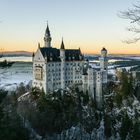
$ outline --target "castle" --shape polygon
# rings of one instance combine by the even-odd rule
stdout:
[[[40,48],[40,44],[38,44],[38,48],[35,54],[33,54],[33,78],[32,85],[33,87],[37,87],[41,89],[43,89],[46,94],[57,89],[63,89],[63,90],[70,86],[76,85],[82,89],[84,93],[89,93],[90,97],[96,100],[98,107],[101,107],[103,103],[103,86],[108,83],[107,82],[107,70],[108,64],[107,55],[107,51],[104,47],[101,51],[101,55],[99,59],[100,61],[100,68],[92,68],[90,65],[88,60],[86,60],[81,52],[80,48],[78,49],[66,49],[62,38],[60,49],[54,48],[51,45],[51,40],[52,40],[48,24],[47,26],[44,38],[44,46]]]

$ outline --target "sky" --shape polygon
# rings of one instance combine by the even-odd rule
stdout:
[[[21,50],[33,52],[37,50],[37,45],[39,41],[43,48],[44,43],[43,39],[48,20],[48,22],[51,33],[52,39],[52,47],[59,48],[63,37],[65,48],[71,49],[75,49],[80,47],[82,52],[85,54],[98,54],[103,46],[107,49],[109,54],[140,54],[140,42],[133,44],[126,44],[121,41],[134,36],[129,32],[125,29],[130,25],[130,21],[119,18],[117,14],[121,11],[123,11],[129,8],[133,8],[133,4],[139,4],[138,0],[0,0],[0,48],[6,51],[21,51]]]

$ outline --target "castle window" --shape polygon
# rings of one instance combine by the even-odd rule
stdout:
[[[43,80],[43,70],[41,66],[36,66],[35,69],[35,79],[38,80]]]

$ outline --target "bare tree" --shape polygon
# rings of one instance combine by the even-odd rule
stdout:
[[[126,11],[122,11],[119,13],[119,17],[121,17],[121,18],[129,20],[131,25],[129,26],[131,27],[127,27],[127,30],[133,33],[133,37],[130,39],[128,39],[122,42],[124,42],[129,44],[131,43],[135,43],[140,40],[140,5],[133,5],[133,8],[125,10]]]

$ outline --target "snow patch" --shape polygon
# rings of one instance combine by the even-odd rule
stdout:
[[[32,64],[30,63],[23,63],[23,62],[21,63],[20,62],[13,64],[11,67],[7,68],[0,68],[0,88],[3,88],[7,90],[12,90],[16,89],[18,85],[22,82],[25,84],[23,85],[27,85],[32,79]]]

